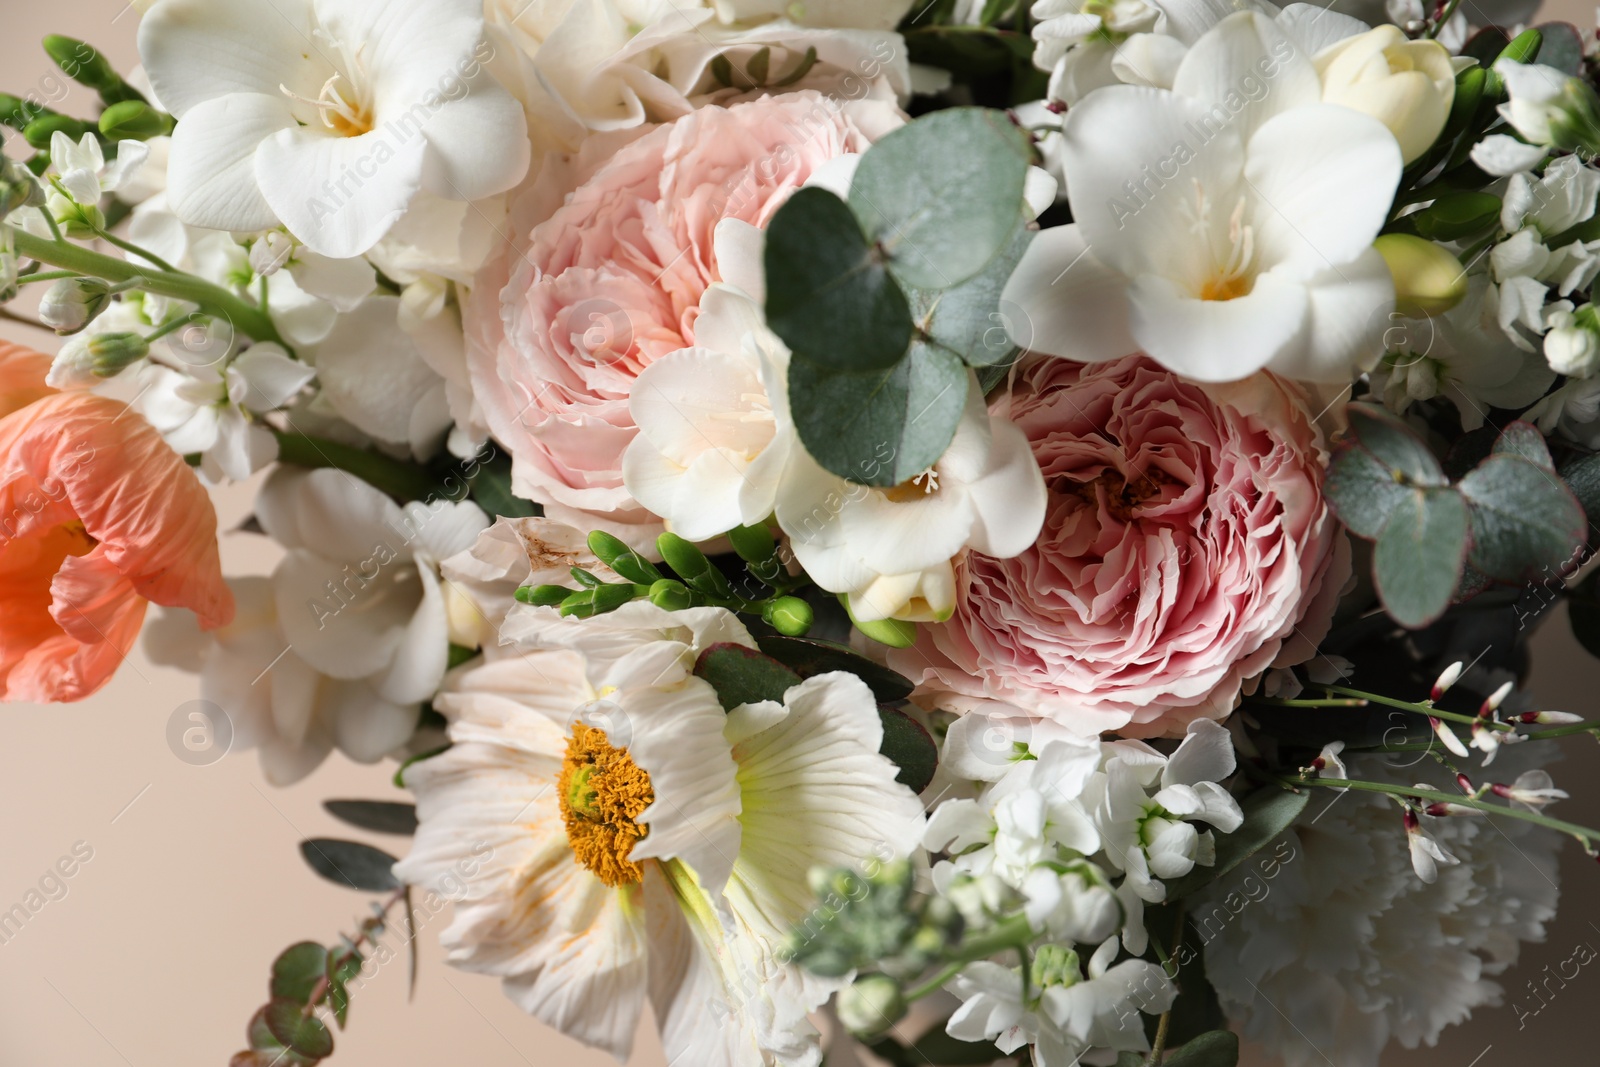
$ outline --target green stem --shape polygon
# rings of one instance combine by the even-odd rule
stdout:
[[[1291,787],[1310,786],[1353,790],[1460,805],[1490,814],[1514,818],[1573,836],[1586,843],[1600,840],[1600,831],[1548,817],[1538,813],[1501,805],[1491,804],[1462,795],[1383,783],[1325,778],[1304,778],[1297,776],[1282,776],[1279,783]]]
[[[138,256],[165,272],[172,273],[182,273],[159,256],[137,245],[104,230],[95,230],[96,236],[105,241],[125,251]]]
[[[137,279],[145,291],[197,305],[205,312],[228,321],[233,328],[255,340],[276,342],[292,352],[267,314],[221,287],[190,275],[153,270],[64,241],[50,241],[13,227],[12,234],[16,253],[20,256],[85,275],[92,275],[114,283]]]
[[[1504,732],[1515,732],[1512,725],[1479,718],[1475,715],[1463,714],[1441,710],[1428,704],[1409,702],[1334,685],[1323,685],[1318,687],[1330,692],[1352,697],[1364,698],[1369,701],[1424,716],[1469,725],[1482,723],[1485,727]]]
[[[34,282],[59,280],[75,278],[81,276],[75,271],[60,270],[62,271],[37,272],[33,274],[25,275],[18,278],[18,285],[26,285]]]
[[[312,469],[333,468],[346,471],[402,502],[427,499],[440,493],[443,489],[425,469],[381,454],[306,435],[274,431],[279,447],[279,460],[284,463]]]
[[[1426,39],[1435,39],[1438,34],[1454,15],[1461,0],[1448,0],[1439,17],[1432,22],[1425,35]]]
[[[1014,948],[1032,939],[1033,931],[1025,915],[1018,914],[1004,920],[991,929],[963,940],[952,952],[952,961],[964,963],[985,959],[1001,951]]]
[[[908,1003],[915,1001],[938,991],[966,965],[966,961],[954,961],[947,964],[926,981],[904,992],[904,998]]]
[[[1278,707],[1297,708],[1356,707],[1366,706],[1369,702],[1365,699],[1347,698],[1313,699],[1294,699],[1254,698],[1252,702]]]
[[[1600,724],[1590,723],[1589,722],[1568,724],[1541,731],[1537,731],[1526,735],[1529,740],[1545,740],[1585,733],[1594,733],[1600,730]]]

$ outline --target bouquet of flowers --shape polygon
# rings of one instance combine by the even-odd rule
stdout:
[[[813,1066],[857,1042],[887,1064],[1233,1065],[1242,1033],[1288,1063],[1370,1067],[1391,1041],[1413,1048],[1501,997],[1500,975],[1553,916],[1562,838],[1595,855],[1600,832],[1549,815],[1558,742],[1600,730],[1523,692],[1527,637],[1547,605],[1566,598],[1577,637],[1600,656],[1600,585],[1579,578],[1600,513],[1599,106],[1594,52],[1568,24],[1529,26],[1531,7],[1390,2],[1386,12],[1243,0],[361,0],[144,0],[137,70],[121,74],[87,42],[48,37],[49,55],[104,104],[97,115],[60,114],[36,98],[0,97],[0,117],[36,151],[0,171],[0,300],[38,293],[37,318],[66,338],[55,356],[0,347],[0,698],[77,701],[104,684],[142,631],[151,657],[197,672],[206,728],[287,787],[330,756],[393,762],[406,798],[329,802],[355,827],[413,835],[403,858],[351,839],[304,842],[317,873],[380,899],[356,933],[283,951],[234,1067],[323,1061],[385,927],[451,906],[449,962],[488,976],[526,1013],[625,1060],[647,1004],[674,1064]],[[282,546],[271,575],[224,578],[208,487],[262,473],[250,531]]]

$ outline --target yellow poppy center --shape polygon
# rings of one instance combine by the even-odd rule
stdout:
[[[610,887],[640,883],[644,870],[628,858],[634,844],[648,834],[648,827],[635,820],[655,799],[648,774],[634,763],[626,748],[613,748],[603,730],[576,723],[568,742],[558,783],[561,811],[569,843],[577,860]]]
[[[64,534],[67,542],[66,553],[71,556],[79,557],[87,555],[99,544],[98,540],[88,533],[82,521],[75,520],[64,524],[60,528]]]

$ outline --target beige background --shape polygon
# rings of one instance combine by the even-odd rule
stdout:
[[[177,707],[199,695],[193,677],[154,667],[136,652],[109,686],[81,704],[46,708],[19,705],[0,708],[0,814],[0,913],[21,900],[80,841],[94,853],[66,882],[67,896],[49,903],[0,950],[0,1067],[220,1067],[243,1043],[244,1024],[266,995],[267,966],[278,950],[297,939],[331,940],[358,922],[365,898],[316,880],[298,859],[296,844],[302,837],[346,832],[318,807],[326,796],[404,797],[388,783],[392,767],[360,767],[336,755],[308,780],[283,791],[266,786],[250,753],[198,768],[179,761],[166,746],[165,726]],[[436,946],[437,918],[422,934],[422,962],[415,1002],[407,1005],[403,962],[383,967],[358,992],[334,1062],[350,1067],[451,1062],[486,1067],[582,1067],[613,1062],[527,1019],[500,995],[495,982],[446,968]],[[1600,977],[1587,970],[1521,1032],[1510,1007],[1482,1012],[1431,1050],[1390,1052],[1388,1066],[1511,1067],[1533,1061],[1593,1062],[1593,1003],[1600,994]],[[0,0],[0,87],[19,96],[32,91],[70,113],[89,113],[88,91],[66,87],[36,44],[45,33],[59,31],[90,40],[126,70],[133,65],[136,16],[116,0],[43,4]],[[1563,910],[1547,943],[1526,949],[1523,964],[1503,980],[1513,997],[1547,965],[1567,958],[1580,941],[1600,945],[1600,928],[1589,924],[1600,870],[1573,845],[1563,850]],[[1592,714],[1600,666],[1572,643],[1562,616],[1550,620],[1537,641],[1535,687],[1544,705]],[[1557,770],[1558,782],[1576,794],[1563,814],[1580,822],[1600,821],[1600,751],[1583,741]],[[222,539],[227,573],[266,573],[275,550],[260,537],[229,533]],[[248,512],[253,486],[217,494],[223,528],[235,527]],[[55,338],[0,321],[0,335],[53,351]],[[665,1061],[647,1024],[631,1064],[656,1067]],[[1593,9],[1569,0],[1557,8],[1584,24]],[[401,852],[405,842],[368,835],[372,842]]]

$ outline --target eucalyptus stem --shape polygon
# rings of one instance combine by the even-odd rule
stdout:
[[[442,492],[442,488],[425,469],[381,454],[306,435],[273,430],[278,443],[280,461],[287,464],[314,469],[327,467],[344,470],[402,502],[425,500]]]
[[[223,288],[188,274],[150,269],[63,240],[51,241],[12,227],[12,237],[17,255],[49,265],[112,282],[136,281],[146,291],[199,306],[202,311],[225,320],[236,330],[257,341],[276,342],[292,353],[267,314]]]
[[[1520,820],[1573,836],[1586,844],[1600,840],[1600,831],[1545,816],[1536,812],[1488,803],[1468,796],[1412,787],[1365,781],[1327,778],[1309,778],[1298,776],[1279,776],[1279,783],[1291,788],[1306,786],[1354,790],[1451,804],[1474,809],[1490,815],[1500,815]]]
[[[967,961],[958,960],[948,963],[927,980],[905,991],[904,998],[908,1003],[915,1001],[938,991],[965,966]]]

